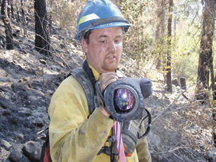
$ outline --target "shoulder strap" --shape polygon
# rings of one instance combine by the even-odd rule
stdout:
[[[68,76],[72,75],[81,85],[85,93],[88,105],[89,111],[89,115],[91,115],[94,110],[96,106],[95,105],[96,96],[94,92],[95,92],[94,83],[96,82],[94,78],[93,74],[87,63],[87,61],[85,61],[83,67],[84,68],[77,68],[73,69],[69,75]],[[40,162],[52,162],[50,154],[49,145],[49,139],[48,130],[47,132],[46,139],[42,147],[42,150],[41,155]]]
[[[72,70],[70,74],[80,83],[85,93],[88,105],[89,110],[89,114],[90,116],[93,111],[94,111],[95,107],[95,101],[94,88],[90,79],[89,79],[88,75],[83,69],[83,68],[79,67],[81,68],[76,68]]]

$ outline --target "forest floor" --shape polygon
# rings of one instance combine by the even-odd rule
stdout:
[[[32,26],[33,22],[29,23],[27,30],[27,35],[25,35],[21,26],[13,21],[12,25],[14,36],[15,46],[15,50],[5,50],[4,45],[5,38],[3,26],[0,21],[0,115],[0,161],[13,161],[11,154],[15,149],[19,149],[21,154],[25,143],[29,141],[37,141],[42,145],[45,134],[43,132],[47,127],[49,122],[47,114],[47,109],[52,95],[60,83],[67,75],[71,69],[81,65],[85,57],[80,47],[73,39],[73,34],[56,26],[53,29],[51,33],[51,50],[52,56],[47,57],[37,52],[34,48],[34,31]],[[170,93],[165,90],[165,84],[163,80],[163,75],[154,68],[154,60],[143,62],[141,67],[138,68],[136,61],[123,55],[119,69],[125,76],[138,77],[146,77],[152,80],[153,86],[153,93],[145,102],[146,107],[151,111],[153,123],[151,131],[147,137],[149,142],[149,147],[153,161],[168,162],[177,162],[182,161],[187,162],[216,161],[216,154],[212,142],[212,108],[208,105],[202,105],[198,102],[193,100],[194,88],[193,84],[187,86],[187,90],[182,90],[178,87],[173,86],[173,93]],[[29,160],[25,154],[18,161],[28,162],[34,160]],[[5,144],[1,141],[6,141],[8,145]],[[188,99],[182,96],[183,93]]]

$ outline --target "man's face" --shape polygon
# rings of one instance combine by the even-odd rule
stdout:
[[[117,67],[121,57],[123,41],[123,36],[121,27],[111,27],[113,28],[96,29],[91,32],[89,39],[89,43],[86,42],[86,40],[82,39],[82,46],[85,53],[88,61],[99,73],[110,72],[114,72]]]

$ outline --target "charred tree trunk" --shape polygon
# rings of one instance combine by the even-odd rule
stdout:
[[[181,89],[187,90],[186,89],[186,78],[182,77],[180,79],[180,85]]]
[[[171,70],[171,48],[172,32],[172,21],[173,13],[172,15],[173,9],[173,0],[169,0],[169,11],[168,26],[168,34],[167,39],[168,37],[167,42],[168,46],[167,57],[166,72],[167,70],[166,78],[167,86],[167,90],[170,92],[172,92],[172,85]]]
[[[211,55],[210,62],[210,69],[211,77],[212,91],[213,101],[213,105],[212,114],[214,122],[213,125],[213,137],[214,147],[216,147],[216,84],[215,86],[216,80],[216,76],[214,75],[215,73],[214,74],[213,61],[213,55]],[[213,22],[211,23],[213,23],[212,27],[213,25],[213,37],[214,35],[215,25],[216,7],[216,0],[214,0],[213,3],[212,7],[213,6],[214,6],[212,11],[213,13]]]
[[[50,42],[49,33],[47,17],[46,3],[45,0],[36,0],[34,1],[35,17],[35,46],[36,50],[42,54],[47,55],[45,56],[50,56]]]
[[[203,100],[203,104],[208,98],[208,95],[204,94],[203,93],[208,90],[209,90],[209,77],[210,67],[212,63],[213,65],[212,50],[213,39],[214,25],[214,0],[205,0],[203,12],[203,16],[202,33],[201,41],[200,46],[200,50],[198,66],[197,82],[196,97],[199,100]]]
[[[11,16],[14,20],[15,16],[14,18],[14,13],[13,0],[11,0],[10,7],[11,5]]]
[[[24,34],[24,38],[27,34],[26,25],[27,24],[26,21],[25,13],[24,8],[23,0],[21,0],[21,11],[22,21],[22,25],[24,32],[23,31]]]
[[[206,103],[210,96],[208,94],[210,89],[209,84],[209,74],[211,73],[212,88],[213,94],[213,99],[215,98],[214,93],[215,87],[214,78],[213,61],[212,50],[214,31],[214,20],[215,12],[214,8],[215,4],[215,0],[205,0],[203,4],[204,5],[203,10],[203,19],[201,41],[200,46],[200,50],[198,66],[197,84],[196,91],[196,99],[198,100],[202,100],[201,104],[202,103]],[[213,108],[212,114],[213,116],[213,136],[214,146],[216,146],[216,111],[214,107]]]
[[[162,67],[162,61],[164,64],[165,60],[164,58],[165,52],[163,49],[165,49],[165,46],[164,48],[162,47],[167,45],[166,44],[164,40],[165,32],[165,11],[166,5],[165,0],[161,0],[161,1],[156,0],[155,2],[157,5],[157,10],[156,12],[158,20],[159,20],[156,27],[156,31],[155,36],[157,37],[155,37],[157,44],[157,49],[160,49],[156,52],[158,52],[156,68],[159,69]]]
[[[7,15],[10,20],[11,17],[11,0],[7,0]]]
[[[17,9],[16,14],[16,21],[19,22],[20,22],[20,13],[19,8],[20,7],[16,6],[16,11]]]
[[[213,106],[215,107],[213,115],[214,113],[215,117],[215,122],[216,120],[216,73],[214,71],[213,60],[213,56],[211,55],[210,71],[211,73],[211,81],[212,87],[211,85],[212,90],[213,100]],[[214,5],[213,14],[213,18],[215,18],[216,16],[216,0],[214,0]],[[213,25],[214,31],[215,29],[215,21],[212,22],[214,23]],[[216,145],[216,137],[215,139],[215,147]]]
[[[6,41],[6,49],[9,50],[14,49],[14,45],[13,36],[12,30],[9,17],[8,16],[8,11],[7,13],[8,7],[8,1],[6,0],[2,0],[1,7],[1,13],[3,22],[5,27]]]
[[[214,145],[216,148],[216,87],[215,83],[216,81],[216,77],[214,77],[214,73],[213,62],[213,57],[211,57],[210,69],[211,75],[211,86],[212,90],[213,106],[212,110],[213,124],[213,139]]]

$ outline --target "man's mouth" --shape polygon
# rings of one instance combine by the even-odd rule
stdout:
[[[115,59],[117,57],[113,56],[109,56],[106,58],[111,59]]]

